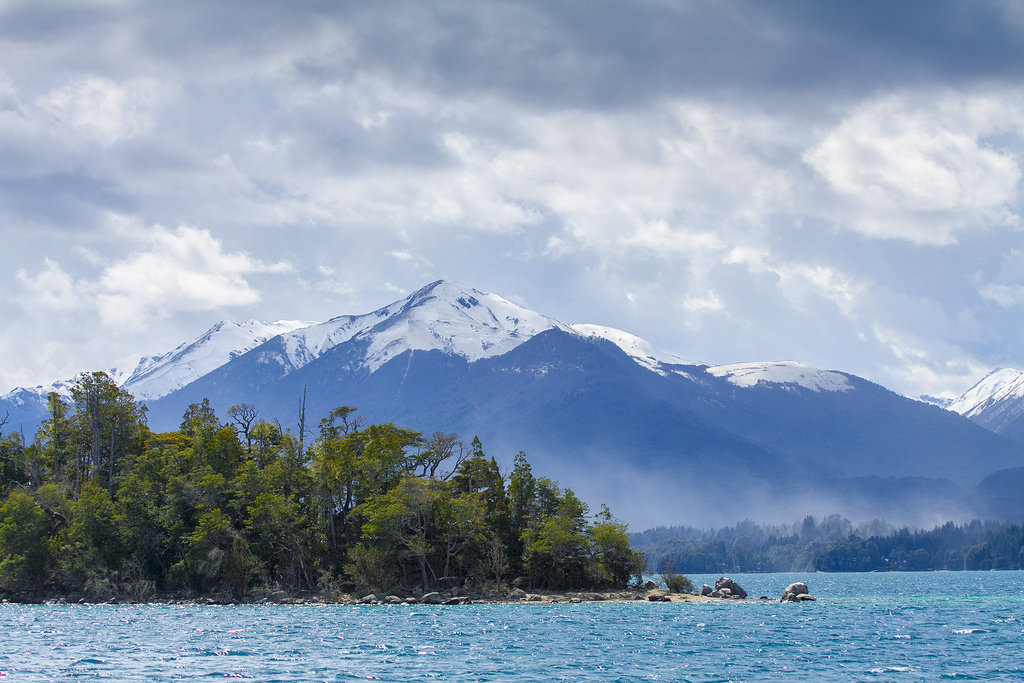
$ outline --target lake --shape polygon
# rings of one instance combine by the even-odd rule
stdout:
[[[691,681],[820,680],[907,681],[911,680],[1024,680],[1024,572],[941,572],[864,574],[731,574],[753,598],[765,594],[773,600],[724,601],[719,603],[613,603],[440,606],[336,606],[0,605],[0,676],[10,680],[90,677],[120,680],[146,680],[237,677],[264,680],[534,680],[607,681],[630,680]],[[794,581],[806,581],[818,602],[779,604],[781,588]],[[690,575],[697,586],[718,576]]]

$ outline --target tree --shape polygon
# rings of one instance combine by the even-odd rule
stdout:
[[[259,412],[252,404],[244,403],[239,405],[230,407],[227,412],[228,417],[237,425],[243,436],[246,442],[246,448],[250,458],[252,455],[252,440],[250,432],[250,428],[257,418]]]
[[[520,450],[515,457],[512,471],[509,476],[509,482],[507,491],[508,505],[508,524],[505,543],[508,549],[508,556],[512,564],[512,569],[518,573],[521,569],[524,550],[523,535],[537,520],[536,483],[531,467],[524,453]]]
[[[180,427],[181,433],[190,439],[202,438],[219,430],[221,425],[208,399],[204,398],[200,403],[191,403],[185,410]]]
[[[51,527],[50,518],[29,493],[17,490],[10,493],[0,509],[0,589],[25,589],[38,588],[45,584],[46,570],[50,557],[47,545]]]
[[[66,403],[61,395],[55,392],[50,392],[47,396],[47,409],[49,418],[42,423],[37,434],[37,440],[42,446],[44,459],[49,466],[55,481],[62,482],[69,481],[71,474],[69,467],[74,457],[74,426],[70,418],[70,406]]]
[[[408,474],[415,476],[436,478],[442,480],[448,480],[461,466],[466,458],[465,444],[455,433],[447,434],[441,432],[434,432],[425,442],[423,448],[409,458]]]
[[[606,505],[602,506],[589,530],[592,541],[591,578],[594,585],[604,585],[612,587],[626,587],[635,576],[638,580],[646,567],[646,559],[642,552],[633,550],[630,545],[627,525],[614,518]],[[676,588],[685,588],[685,583],[679,582]],[[685,592],[693,589],[691,585]]]
[[[587,506],[568,489],[560,493],[552,484],[552,495],[558,500],[554,514],[545,517],[539,525],[528,529],[524,535],[525,548],[524,561],[528,576],[534,585],[551,588],[566,588],[587,586],[590,551],[590,539],[586,531]]]
[[[428,590],[430,577],[438,578],[427,560],[432,551],[430,530],[442,498],[445,496],[444,485],[439,481],[414,477],[405,477],[389,492],[375,497],[366,503],[364,513],[367,521],[362,529],[375,545],[382,545],[400,551],[400,556],[414,559],[417,563],[423,590]]]
[[[12,436],[0,436],[0,492],[4,492],[12,488],[29,484],[29,470],[26,454],[26,450],[19,439]]]
[[[145,421],[145,408],[138,405],[132,395],[119,389],[110,377],[103,372],[81,373],[70,393],[75,405],[75,419],[82,425],[84,433],[88,436],[88,458],[87,463],[88,476],[99,485],[106,485],[109,494],[113,496],[115,479],[121,456],[137,445],[144,435]],[[76,477],[76,483],[80,488],[83,477]]]
[[[61,530],[56,539],[56,556],[58,564],[63,573],[61,580],[65,586],[80,589],[97,580],[102,582],[110,572],[117,569],[123,554],[119,527],[116,522],[113,503],[108,491],[90,482],[85,482],[77,498],[69,502],[69,524]]]

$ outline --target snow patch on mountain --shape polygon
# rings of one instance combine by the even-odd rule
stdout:
[[[143,358],[133,372],[123,379],[112,375],[119,385],[140,400],[151,400],[165,395],[222,366],[233,358],[246,352],[272,338],[300,327],[309,326],[309,322],[287,320],[271,322],[249,320],[241,323],[224,321],[216,324],[195,340],[184,343],[162,355]]]
[[[698,366],[706,364],[693,362],[676,355],[658,350],[645,340],[632,334],[614,328],[590,324],[576,323],[568,326],[571,330],[582,336],[603,339],[613,343],[642,366],[661,375],[669,374],[661,367],[665,365],[677,365]]]
[[[340,317],[324,323],[286,333],[282,339],[286,357],[285,366],[297,370],[337,345],[352,340],[366,340],[368,345],[363,366],[373,372],[395,357],[407,351],[439,350],[448,354],[462,356],[471,362],[504,354],[541,332],[554,328],[569,331],[568,327],[551,318],[522,307],[499,296],[445,281],[437,281],[392,304],[365,315]]]
[[[978,418],[984,413],[998,406],[1002,406],[1004,410],[1015,404],[1019,404],[1018,414],[1024,411],[1024,372],[1009,368],[999,368],[990,373],[959,397],[949,404],[948,409],[971,419]]]
[[[753,387],[759,384],[795,385],[814,391],[847,391],[853,389],[846,376],[840,373],[816,369],[793,361],[779,361],[777,362],[759,362],[737,363],[711,367],[706,370],[715,377],[725,378],[732,384],[746,388]]]

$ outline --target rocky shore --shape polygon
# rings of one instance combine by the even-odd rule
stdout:
[[[748,599],[747,593],[732,579],[721,577],[713,588],[706,584],[700,590],[682,593],[667,590],[648,580],[642,588],[609,592],[585,591],[543,591],[531,592],[520,589],[471,592],[455,588],[441,592],[400,591],[393,593],[373,593],[357,595],[332,591],[294,593],[277,590],[237,598],[227,595],[154,594],[146,597],[124,595],[90,596],[74,593],[56,595],[48,593],[0,593],[0,603],[61,605],[76,604],[255,605],[378,605],[382,604],[405,605],[419,604],[432,605],[505,604],[517,603],[570,604],[597,602],[710,602]],[[782,602],[813,601],[805,583],[792,583],[782,591]],[[768,600],[768,596],[760,596],[757,600]]]

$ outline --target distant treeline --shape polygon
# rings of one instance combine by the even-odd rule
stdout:
[[[901,528],[876,520],[855,526],[839,515],[830,515],[819,521],[809,516],[794,525],[760,525],[747,520],[735,526],[710,531],[684,527],[660,527],[631,535],[634,546],[646,553],[652,569],[696,573],[817,571],[833,572],[1024,569],[1024,528],[1019,524],[990,521],[974,521],[964,524],[947,523],[927,531]]]
[[[594,516],[572,491],[534,473],[521,451],[506,476],[475,437],[468,447],[454,434],[425,435],[390,423],[364,425],[354,407],[339,407],[308,429],[303,401],[298,401],[296,433],[261,419],[253,405],[232,406],[223,422],[206,401],[188,406],[178,431],[152,434],[146,426],[144,407],[101,372],[80,375],[68,402],[55,393],[48,395],[49,416],[28,444],[20,433],[0,434],[0,591],[78,593],[94,598],[126,596],[140,600],[161,592],[242,596],[257,592],[284,590],[356,591],[521,585],[536,588],[620,588],[644,571],[645,559],[630,547],[626,528],[604,507]]]

